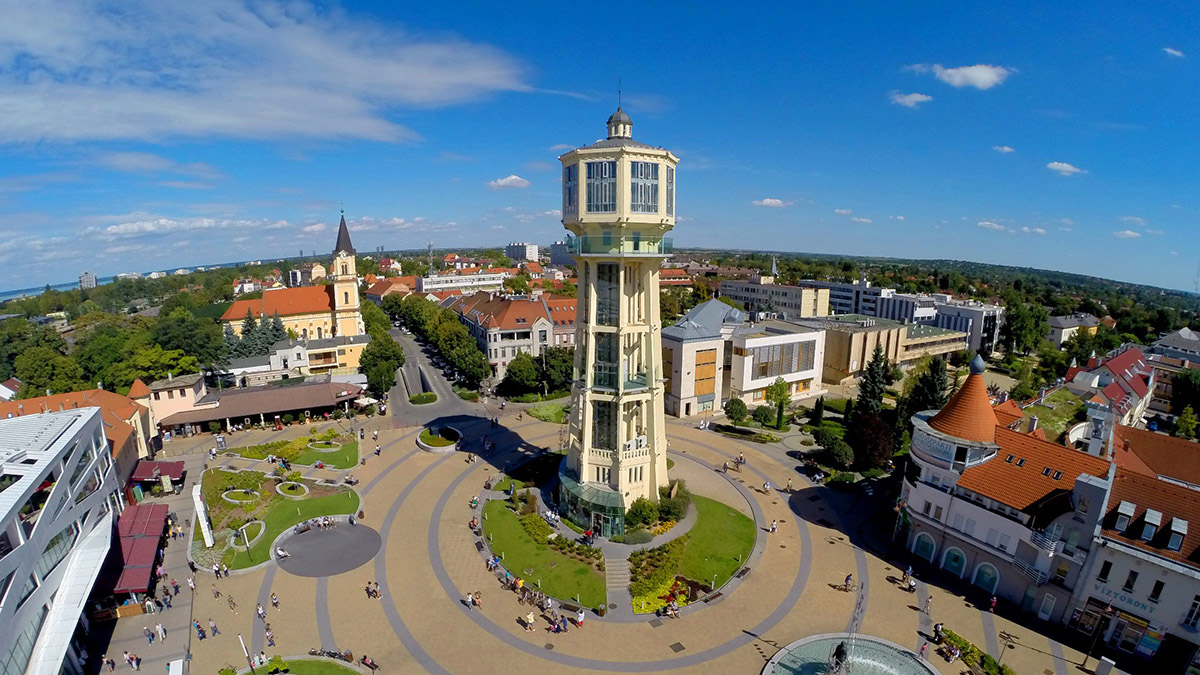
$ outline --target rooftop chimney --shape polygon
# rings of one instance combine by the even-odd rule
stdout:
[[[1039,419],[1035,416],[1030,416],[1028,420],[1028,432],[1032,433],[1038,429]]]

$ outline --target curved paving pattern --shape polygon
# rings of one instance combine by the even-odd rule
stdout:
[[[278,544],[291,555],[277,560],[278,567],[291,575],[319,578],[333,576],[349,572],[366,564],[378,554],[383,541],[380,533],[363,524],[352,525],[346,522],[339,522],[335,527],[328,529],[313,529],[289,536]]]

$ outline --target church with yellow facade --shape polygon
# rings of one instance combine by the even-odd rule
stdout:
[[[310,361],[315,357],[321,363],[313,363],[314,370],[334,370],[343,371],[357,368],[362,350],[369,341],[360,311],[360,301],[354,249],[343,213],[340,222],[332,261],[328,268],[328,284],[263,291],[262,298],[234,301],[220,319],[239,335],[248,312],[256,321],[271,320],[278,314],[284,326],[295,339],[309,347]]]

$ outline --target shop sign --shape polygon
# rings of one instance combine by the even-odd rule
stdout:
[[[926,433],[918,433],[912,441],[913,449],[925,455],[942,460],[946,462],[952,462],[955,454],[955,445],[944,440],[935,438],[931,435]]]
[[[1155,606],[1146,602],[1139,600],[1120,592],[1109,589],[1102,584],[1096,583],[1094,586],[1094,591],[1096,595],[1108,598],[1112,601],[1124,604],[1128,606],[1148,614],[1153,614],[1155,610]]]

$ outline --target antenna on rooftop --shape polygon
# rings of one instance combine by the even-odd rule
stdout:
[[[621,79],[619,76],[618,81],[618,108],[621,108],[622,89],[621,83]]]

